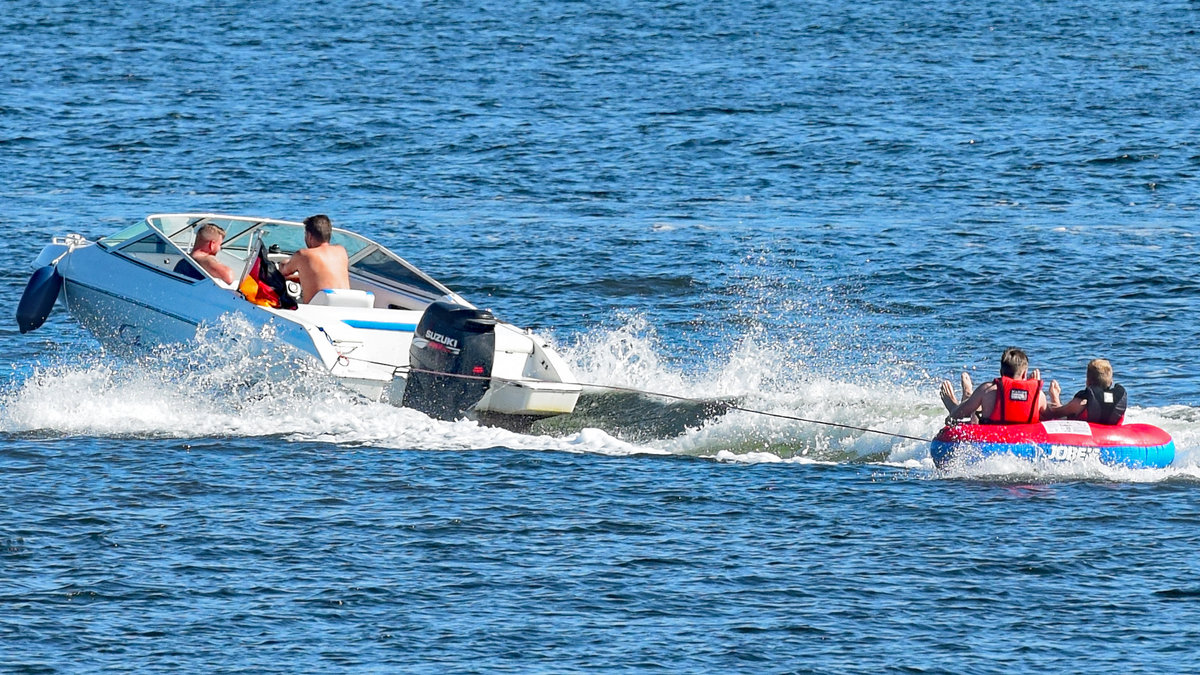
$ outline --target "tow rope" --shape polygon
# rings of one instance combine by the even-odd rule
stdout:
[[[751,408],[734,404],[721,404],[732,410],[770,417],[874,434],[926,443],[932,442],[932,439],[865,427],[803,417]],[[622,386],[579,382],[563,384],[576,384],[582,387],[650,396],[703,405],[708,402],[701,399]],[[417,372],[448,377],[476,380],[490,380],[506,383],[545,382],[528,378],[521,379],[449,373],[418,368],[411,366],[402,366],[395,369],[395,373],[410,372]]]

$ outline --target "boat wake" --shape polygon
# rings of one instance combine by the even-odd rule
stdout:
[[[343,387],[314,361],[258,332],[238,316],[225,316],[219,324],[201,331],[194,345],[161,349],[128,361],[99,349],[59,355],[55,362],[32,365],[0,395],[0,433],[42,437],[233,438],[271,436],[293,441],[432,450],[458,450],[496,448],[578,451],[612,454],[661,453],[665,451],[627,443],[591,428],[566,437],[518,434],[468,421],[448,422],[435,420],[418,411],[366,399]]]
[[[395,449],[462,450],[500,448],[626,455],[685,455],[733,463],[875,463],[907,470],[920,476],[1032,482],[1074,480],[1156,481],[1200,478],[1200,409],[1184,406],[1131,409],[1127,421],[1151,423],[1172,433],[1178,450],[1174,465],[1164,470],[1123,469],[1092,462],[1038,463],[1002,456],[946,471],[934,470],[927,442],[902,437],[933,438],[945,415],[929,380],[906,382],[894,371],[848,381],[829,375],[761,339],[748,340],[709,360],[707,369],[692,372],[666,360],[652,329],[635,317],[616,330],[587,334],[561,350],[587,388],[575,413],[539,421],[527,435],[465,421],[443,422],[413,410],[363,398],[345,389],[309,358],[279,350],[278,343],[230,317],[201,335],[192,347],[163,350],[129,363],[99,350],[61,354],[58,362],[28,366],[0,394],[0,432],[28,437],[240,438],[270,436],[290,442],[316,442]]]

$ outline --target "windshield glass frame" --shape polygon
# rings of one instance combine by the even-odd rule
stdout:
[[[119,250],[153,231],[186,255],[190,253],[198,227],[205,224],[215,224],[226,232],[220,251],[245,275],[258,249],[258,239],[262,240],[274,260],[281,261],[281,256],[289,256],[306,247],[303,223],[259,217],[235,216],[210,213],[161,213],[151,215],[139,222],[101,239],[97,243],[109,250]],[[445,296],[457,296],[453,291],[417,267],[384,246],[366,237],[341,228],[333,228],[331,243],[346,248],[351,275],[407,295],[429,299]]]
[[[148,220],[144,220],[125,228],[115,233],[97,240],[97,244],[107,249],[112,249],[117,248],[131,240],[140,239],[142,235],[156,228],[151,225]]]

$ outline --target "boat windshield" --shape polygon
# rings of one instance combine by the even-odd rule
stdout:
[[[189,249],[194,240],[196,230],[203,225],[211,224],[220,228],[225,234],[225,242],[229,242],[264,222],[263,220],[219,216],[181,214],[177,215],[163,215],[148,217],[148,221],[181,248]],[[229,247],[224,243],[223,248]]]
[[[231,230],[227,230],[227,237],[222,248],[245,251],[250,244],[253,234],[257,232],[272,253],[291,254],[306,247],[303,225],[278,222],[267,222],[263,223],[255,223],[249,228],[244,228],[236,234],[230,235]],[[368,239],[342,230],[334,230],[330,243],[343,246],[351,258],[372,243]]]
[[[378,293],[383,289],[388,289],[419,300],[423,304],[452,293],[449,289],[375,242],[351,232],[334,228],[330,243],[345,247],[350,262],[349,271],[352,277],[368,284],[368,288]],[[241,257],[248,258],[247,247],[256,245],[253,235],[258,234],[273,256],[289,256],[306,247],[303,225],[273,221],[263,223],[224,243],[223,250],[237,251]]]
[[[150,227],[146,221],[143,221],[106,237],[99,239],[97,243],[106,248],[113,248],[131,239],[139,237],[149,231]]]
[[[160,233],[183,252],[191,251],[197,227],[207,224],[215,225],[226,231],[219,256],[225,257],[225,262],[245,274],[261,239],[276,263],[306,247],[302,223],[269,219],[192,213],[188,214],[156,214],[137,224],[98,241],[102,246],[112,249],[121,247],[152,232]],[[389,293],[389,305],[421,307],[438,298],[455,294],[447,288],[386,248],[353,232],[335,228],[330,242],[346,249],[350,265],[349,271],[357,287],[362,286],[378,294]]]
[[[450,294],[450,290],[411,265],[381,247],[375,247],[360,258],[352,262],[350,270],[352,274],[375,279],[390,286],[397,284],[419,290],[433,299]]]

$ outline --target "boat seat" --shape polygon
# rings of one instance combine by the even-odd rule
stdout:
[[[192,261],[184,257],[180,257],[172,268],[174,273],[197,280],[203,280],[207,278],[204,273],[200,271]]]
[[[309,305],[317,305],[343,307],[370,308],[374,306],[374,294],[368,291],[353,289],[322,289],[309,301]]]

